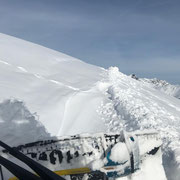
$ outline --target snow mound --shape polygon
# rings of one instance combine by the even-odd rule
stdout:
[[[0,103],[0,123],[1,129],[0,134],[1,140],[12,146],[19,145],[23,143],[26,143],[49,137],[49,134],[44,127],[37,119],[37,115],[30,112],[24,104],[23,102],[15,99],[9,99]]]
[[[122,163],[126,162],[127,160],[128,158],[129,160],[129,155],[128,150],[125,143],[122,143],[120,142],[118,143],[112,148],[110,158],[113,162]]]

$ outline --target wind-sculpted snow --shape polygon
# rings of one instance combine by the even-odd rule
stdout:
[[[153,129],[157,130],[160,134],[163,140],[164,161],[174,161],[179,167],[180,163],[180,104],[179,100],[169,96],[167,96],[143,83],[135,80],[119,72],[118,68],[110,68],[107,72],[108,80],[101,82],[101,86],[107,87],[106,91],[109,98],[107,102],[101,106],[102,111],[99,111],[103,117],[107,127],[110,131],[120,131],[123,127],[128,131],[149,129]],[[180,169],[177,168],[176,175],[172,173],[173,178],[176,179],[180,176]],[[174,159],[170,159],[169,156],[172,152],[174,155]],[[167,172],[171,171],[167,168],[173,168],[171,167],[166,167]]]
[[[15,99],[11,100],[10,99],[4,101],[0,103],[0,128],[1,126],[0,134],[1,140],[2,140],[9,144],[13,146],[22,144],[23,143],[32,142],[37,140],[46,138],[50,136],[47,132],[46,130],[37,119],[37,115],[36,114],[32,114],[27,108],[22,101],[16,100]]]

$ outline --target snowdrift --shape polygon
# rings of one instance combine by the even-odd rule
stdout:
[[[180,162],[180,100],[155,89],[144,82],[138,81],[119,72],[118,68],[110,68],[106,70],[102,68],[87,64],[77,59],[44,47],[2,34],[0,34],[0,127],[4,130],[0,133],[2,140],[15,143],[13,145],[19,145],[21,141],[34,141],[45,137],[65,135],[71,135],[85,132],[89,133],[104,132],[119,132],[123,129],[129,131],[149,129],[156,129],[160,134],[163,141],[163,162],[168,179],[176,180],[180,178],[180,172],[179,168]],[[139,171],[132,179],[152,179],[147,172],[149,168],[154,175],[153,179],[163,179],[164,176],[161,164],[161,154],[157,159],[150,158],[144,165],[147,171]],[[18,137],[22,136],[26,130],[24,137],[20,140]],[[14,132],[14,139],[9,131]],[[156,169],[152,168],[157,165]],[[12,113],[12,116],[8,115]]]

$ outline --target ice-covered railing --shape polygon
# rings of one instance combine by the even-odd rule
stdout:
[[[57,137],[52,139],[43,140],[21,145],[15,148],[18,150],[41,163],[52,170],[59,170],[75,168],[89,167],[95,170],[100,170],[103,166],[107,166],[104,170],[102,169],[103,172],[107,172],[108,166],[112,165],[111,162],[115,162],[115,171],[119,171],[120,175],[125,174],[132,173],[139,168],[140,159],[143,158],[149,154],[154,155],[158,151],[161,146],[161,142],[160,138],[156,132],[151,131],[128,133],[124,131],[119,132],[121,133],[107,133],[85,134],[70,136]],[[129,166],[129,170],[125,173],[123,169],[124,168],[128,169]],[[7,151],[3,151],[3,153],[7,153]],[[110,164],[106,163],[110,161]]]
[[[152,131],[146,131],[142,132],[138,131],[136,133],[136,137],[137,135],[140,151],[140,155],[143,155],[149,152],[149,150],[153,150],[154,149],[162,146],[162,141],[160,135],[159,136],[158,132],[154,131],[150,130]]]

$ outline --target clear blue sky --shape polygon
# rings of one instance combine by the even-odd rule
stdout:
[[[180,84],[180,0],[0,0],[0,32],[18,37],[62,52],[78,58],[88,63],[101,66],[106,68],[110,66],[118,66],[121,72],[128,74],[135,73],[139,76],[144,77],[155,77],[167,80],[171,82]]]

